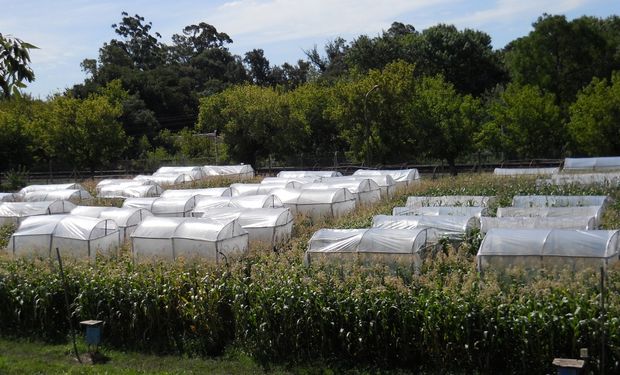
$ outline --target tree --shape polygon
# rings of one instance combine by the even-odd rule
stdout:
[[[473,148],[473,133],[479,125],[481,114],[480,102],[469,95],[460,95],[451,83],[445,81],[441,75],[433,77],[424,77],[418,82],[413,100],[413,120],[416,129],[420,130],[423,141],[420,148],[423,153],[431,157],[446,160],[449,166],[451,174],[456,175],[456,159]]]
[[[13,95],[19,95],[19,89],[26,87],[23,81],[32,82],[35,78],[34,71],[29,67],[30,59],[29,51],[38,47],[11,36],[9,35],[4,36],[0,32],[0,88],[5,99],[7,99]]]
[[[397,61],[387,65],[383,70],[371,70],[365,75],[356,76],[352,79],[339,81],[332,90],[333,97],[327,110],[330,119],[337,124],[340,136],[347,142],[350,156],[359,161],[366,160],[370,164],[396,162],[415,157],[419,141],[417,133],[413,126],[412,99],[415,92],[415,83],[414,66],[403,61]]]
[[[568,22],[565,16],[543,14],[533,25],[534,29],[528,35],[511,42],[506,48],[505,59],[507,67],[514,82],[520,85],[536,85],[545,91],[553,93],[564,110],[572,103],[578,91],[591,81],[593,77],[610,78],[612,70],[620,68],[619,42],[618,21],[616,16],[603,20],[584,16]]]
[[[0,101],[0,171],[3,171],[21,166],[30,166],[33,161],[32,154],[28,151],[33,145],[34,140],[29,130],[29,125],[38,112],[45,103],[40,102],[36,102],[27,98],[15,98],[14,100],[6,101]]]
[[[157,39],[162,37],[157,31],[154,36],[150,33],[152,26],[152,22],[143,22],[146,20],[137,14],[134,16],[129,16],[127,12],[122,12],[123,17],[121,23],[112,25],[116,34],[121,36],[124,40],[120,40],[113,39],[109,45],[120,48],[131,60],[135,68],[143,70],[146,69],[151,69],[161,64],[164,60],[164,48]]]
[[[260,86],[267,86],[271,84],[271,70],[269,61],[264,55],[264,51],[261,49],[254,49],[246,53],[243,62],[247,65],[249,72],[251,78],[253,83]]]
[[[570,121],[567,128],[571,141],[572,149],[576,155],[585,156],[607,156],[620,154],[620,72],[615,72],[610,82],[605,79],[594,78],[592,82],[579,93],[576,100],[570,107]]]
[[[334,40],[327,43],[324,48],[325,53],[325,57],[321,56],[316,46],[309,50],[304,51],[309,60],[321,74],[321,78],[328,80],[333,80],[344,75],[349,70],[346,61],[346,55],[349,48],[345,39],[339,37]]]
[[[487,109],[488,120],[477,137],[478,142],[481,147],[500,152],[508,159],[555,158],[562,156],[566,138],[560,109],[555,103],[555,97],[549,93],[545,93],[538,87],[529,85],[521,86],[511,82],[497,100],[490,103]]]

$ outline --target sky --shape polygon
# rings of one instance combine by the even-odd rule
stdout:
[[[363,34],[371,36],[378,35],[395,21],[413,25],[419,31],[439,23],[455,24],[459,29],[470,28],[484,31],[492,37],[494,48],[501,48],[514,39],[528,34],[532,29],[531,25],[541,14],[564,14],[570,19],[586,15],[600,17],[620,14],[620,0],[201,0],[177,0],[173,1],[147,0],[0,0],[0,33],[17,37],[40,48],[31,52],[31,66],[37,78],[24,91],[42,99],[84,80],[86,76],[79,63],[86,58],[97,58],[99,47],[117,37],[111,25],[121,21],[121,12],[125,11],[131,15],[138,14],[152,23],[152,31],[161,33],[161,42],[170,43],[173,34],[180,34],[185,26],[205,22],[228,34],[234,41],[229,47],[232,53],[240,55],[255,48],[262,48],[271,64],[294,63],[305,56],[304,51],[317,46],[320,52],[325,44],[339,36],[350,41]]]

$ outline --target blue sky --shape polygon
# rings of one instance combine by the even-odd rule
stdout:
[[[177,0],[173,1],[67,0],[0,0],[0,33],[13,35],[41,48],[31,53],[32,65],[37,79],[25,91],[42,98],[83,81],[85,77],[79,66],[84,58],[97,58],[99,47],[116,36],[110,25],[121,21],[121,11],[144,16],[162,36],[162,41],[168,43],[173,34],[181,32],[183,26],[205,22],[230,35],[234,42],[230,47],[233,53],[241,55],[254,48],[262,48],[272,64],[292,63],[305,56],[303,51],[317,45],[321,51],[326,42],[340,35],[349,41],[362,34],[375,36],[395,21],[411,24],[419,31],[438,23],[455,24],[459,29],[472,28],[484,31],[491,35],[495,48],[501,48],[508,42],[529,32],[532,24],[542,13],[565,14],[570,19],[585,15],[604,17],[620,13],[620,0],[353,0]]]

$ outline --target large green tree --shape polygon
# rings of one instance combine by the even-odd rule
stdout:
[[[570,107],[570,121],[567,126],[571,141],[572,149],[576,155],[585,156],[607,156],[620,154],[620,71],[613,75],[611,82],[605,79],[594,78],[592,82],[579,93],[576,100]]]
[[[527,85],[522,86],[514,83],[508,85],[496,100],[491,101],[486,109],[488,118],[477,138],[480,147],[500,153],[507,159],[555,158],[562,157],[566,141],[566,136],[561,115],[553,94],[543,92],[539,87]]]
[[[477,129],[481,120],[481,113],[480,102],[469,95],[460,95],[451,83],[445,81],[441,75],[433,77],[424,77],[417,83],[415,95],[412,99],[414,104],[412,114],[416,129],[420,132],[420,136],[423,140],[419,149],[425,154],[433,158],[446,160],[450,169],[451,174],[456,175],[456,159],[472,149],[473,143],[472,135]]]
[[[619,52],[620,32],[618,16],[601,19],[585,16],[569,21],[565,16],[544,14],[533,25],[534,29],[526,36],[515,40],[508,44],[505,55],[506,65],[514,82],[521,85],[535,85],[546,91],[554,94],[559,104],[565,109],[572,103],[578,91],[591,81],[593,77],[610,78],[612,71],[620,68],[620,56]]]

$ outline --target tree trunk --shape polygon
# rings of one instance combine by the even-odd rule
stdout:
[[[459,175],[455,164],[455,158],[451,157],[449,158],[447,158],[448,165],[449,167],[450,175],[455,176]]]

